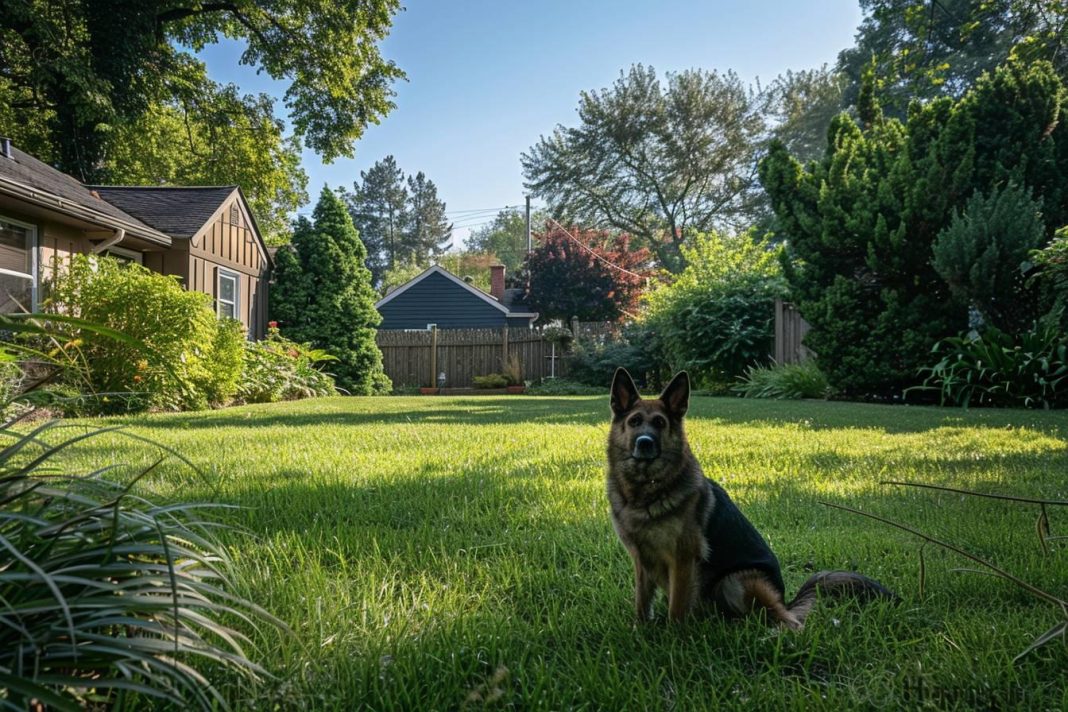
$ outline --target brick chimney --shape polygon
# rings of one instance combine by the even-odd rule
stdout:
[[[490,295],[499,300],[503,300],[505,288],[505,265],[492,265],[490,268]]]

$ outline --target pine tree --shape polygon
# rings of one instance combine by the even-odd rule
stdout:
[[[371,275],[365,264],[367,254],[343,202],[325,187],[313,214],[313,220],[301,219],[295,225],[291,246],[280,250],[271,296],[271,313],[284,336],[299,342],[308,342],[331,353],[339,360],[331,364],[338,385],[356,396],[386,391],[391,385],[382,368],[381,354],[375,342],[376,328],[382,319],[374,307],[376,296],[371,284]]]
[[[439,199],[436,185],[420,171],[414,176],[408,176],[407,181],[408,200],[405,221],[403,248],[407,259],[423,264],[428,263],[430,258],[445,251],[451,238],[452,226],[446,218],[445,211],[445,203]]]
[[[404,187],[405,177],[392,155],[374,164],[368,171],[361,171],[359,182],[354,183],[354,193],[343,193],[351,218],[368,253],[367,266],[371,271],[374,283],[379,284],[386,270],[394,268],[403,255],[403,232],[407,220],[408,194]]]
[[[962,213],[954,215],[949,226],[940,232],[932,247],[933,265],[957,297],[979,311],[985,321],[1009,333],[1023,332],[1042,314],[1038,287],[1029,280],[1031,252],[1045,243],[1046,231],[1039,204],[1023,188],[1011,183],[986,194],[977,192],[967,203]]]

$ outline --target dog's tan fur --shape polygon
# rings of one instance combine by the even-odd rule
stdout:
[[[690,449],[684,429],[684,417],[688,406],[689,382],[685,372],[677,375],[657,400],[641,399],[627,371],[618,369],[611,392],[613,418],[608,440],[607,490],[613,526],[632,559],[635,573],[635,610],[640,621],[650,619],[656,589],[667,592],[669,619],[679,622],[695,611],[711,609],[728,616],[741,616],[762,609],[770,619],[792,629],[800,629],[816,598],[817,591],[848,592],[864,597],[893,595],[877,583],[852,572],[820,572],[804,583],[793,601],[786,604],[777,560],[760,537],[721,488],[706,477]],[[644,437],[656,442],[654,457],[648,441],[638,443]],[[750,558],[754,566],[744,566]]]

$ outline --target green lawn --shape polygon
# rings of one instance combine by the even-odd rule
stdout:
[[[802,633],[784,633],[757,622],[694,621],[677,628],[660,621],[638,629],[632,625],[630,562],[610,527],[603,489],[603,440],[607,426],[607,398],[400,398],[342,398],[130,419],[134,431],[178,449],[204,470],[208,482],[176,462],[151,475],[142,488],[161,500],[208,500],[242,505],[231,517],[247,532],[225,534],[239,569],[238,588],[291,625],[294,638],[266,629],[256,639],[259,657],[276,676],[255,691],[235,682],[224,693],[241,709],[253,703],[285,709],[444,709],[484,703],[528,709],[694,709],[730,706],[752,709],[838,709],[847,706],[1066,708],[1066,649],[1059,641],[1013,665],[1012,658],[1058,619],[1056,611],[999,579],[951,570],[969,564],[929,545],[924,551],[926,590],[920,595],[920,544],[907,534],[818,504],[823,499],[900,519],[985,556],[1057,595],[1068,596],[1068,552],[1063,544],[1044,557],[1037,541],[1035,507],[878,485],[885,478],[1068,500],[1068,416],[1061,414],[953,410],[809,402],[785,403],[695,397],[688,422],[691,442],[708,475],[722,483],[771,543],[783,564],[789,595],[814,568],[854,568],[900,592],[902,604],[820,605]],[[117,460],[144,466],[159,456],[154,448],[107,435],[87,443],[76,457],[84,470]],[[1053,535],[1068,533],[1068,509],[1051,510]]]

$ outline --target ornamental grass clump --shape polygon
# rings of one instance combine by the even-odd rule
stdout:
[[[17,429],[11,419],[0,425],[0,708],[76,710],[91,707],[135,707],[153,701],[208,710],[228,707],[217,685],[224,675],[255,682],[267,673],[254,658],[247,633],[259,624],[285,626],[257,605],[234,594],[229,580],[230,560],[214,535],[220,525],[205,516],[213,504],[157,505],[137,494],[137,484],[171,456],[190,464],[176,452],[160,445],[160,458],[146,467],[129,470],[105,461],[87,474],[68,470],[68,454],[107,434],[148,442],[116,425],[102,428],[46,422],[31,430]],[[53,356],[11,341],[0,343],[0,363],[33,357],[38,371],[68,368],[78,363],[61,344]],[[54,329],[29,320],[0,317],[0,329],[44,339],[55,339]],[[67,325],[101,338],[118,338],[133,350],[145,351],[137,342],[86,322],[60,317]],[[34,394],[25,390],[12,400],[32,402]],[[29,385],[31,390],[47,379],[47,375]]]
[[[832,393],[825,375],[820,371],[815,361],[811,359],[801,363],[789,364],[751,365],[738,383],[732,387],[732,391],[748,398],[791,399],[825,398]]]

